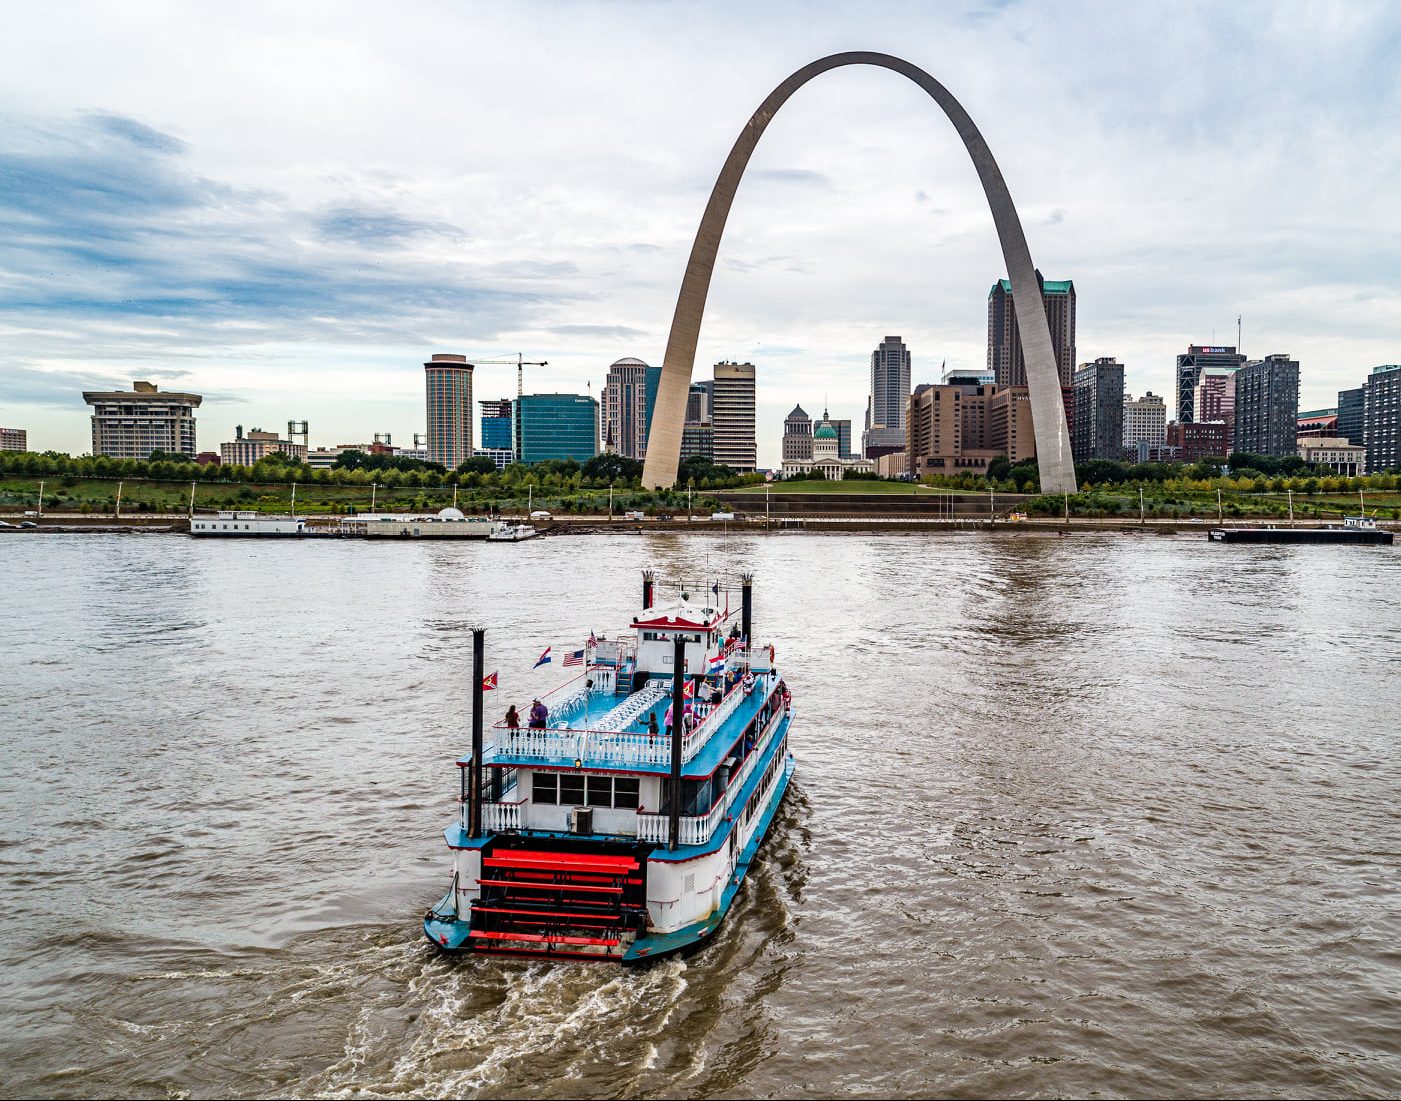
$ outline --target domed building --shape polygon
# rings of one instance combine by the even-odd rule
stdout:
[[[782,465],[783,478],[801,478],[818,469],[829,480],[840,480],[846,476],[847,471],[874,472],[875,464],[866,458],[844,459],[840,453],[838,430],[831,423],[828,411],[824,409],[823,418],[814,430],[812,438],[812,459],[799,459],[785,460]]]

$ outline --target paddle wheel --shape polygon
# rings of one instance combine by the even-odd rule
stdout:
[[[517,839],[500,838],[483,855],[479,897],[471,903],[471,943],[473,950],[483,953],[620,960],[627,945],[646,925],[646,847],[600,844],[553,847],[538,842],[525,845],[506,844]]]

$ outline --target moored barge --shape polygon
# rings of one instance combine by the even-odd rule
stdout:
[[[752,641],[752,586],[745,576],[737,616],[718,581],[696,597],[679,585],[673,600],[657,601],[651,571],[643,579],[643,608],[621,640],[590,639],[582,654],[572,654],[583,671],[536,702],[548,713],[523,729],[497,722],[487,734],[482,723],[483,631],[474,631],[473,752],[457,761],[461,777],[459,816],[444,832],[453,860],[453,885],[424,918],[425,936],[443,951],[640,963],[699,944],[713,934],[729,911],[787,789],[795,766],[787,740],[793,716],[790,693],[776,666],[774,648]]]
[[[1223,528],[1213,529],[1207,534],[1212,541],[1235,543],[1392,545],[1395,534],[1378,528],[1374,518],[1366,516],[1346,516],[1343,525],[1297,528],[1293,527]]]

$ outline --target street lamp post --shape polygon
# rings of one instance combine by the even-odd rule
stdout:
[[[124,480],[119,480],[114,507],[114,519],[120,519],[120,507],[123,488],[124,484]]]
[[[1292,489],[1287,489],[1287,492],[1289,504],[1289,517],[1290,527],[1294,526],[1294,512],[1292,500]]]
[[[372,482],[372,497],[371,510],[372,514],[376,510],[377,490],[377,482]]]
[[[1146,525],[1145,503],[1144,498],[1144,491],[1143,487],[1140,487],[1140,525]]]

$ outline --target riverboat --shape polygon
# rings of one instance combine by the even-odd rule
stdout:
[[[305,520],[300,517],[281,515],[266,515],[253,511],[224,510],[213,516],[193,515],[190,520],[190,535],[198,537],[301,537],[304,533]]]
[[[1391,545],[1394,540],[1394,533],[1379,528],[1373,516],[1345,516],[1343,525],[1297,528],[1289,527],[1229,528],[1212,529],[1207,535],[1213,542],[1235,543]]]
[[[474,631],[473,751],[457,761],[461,775],[458,818],[444,830],[453,861],[452,886],[422,922],[427,939],[446,952],[640,963],[701,944],[713,935],[731,908],[788,788],[795,767],[787,739],[795,711],[771,647],[751,641],[752,585],[744,577],[737,615],[729,610],[730,591],[715,583],[697,593],[677,585],[674,599],[654,600],[654,577],[644,572],[642,609],[623,639],[589,639],[576,676],[539,699],[548,712],[543,726],[512,728],[499,721],[486,734],[482,720],[484,632]]]

